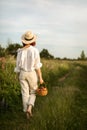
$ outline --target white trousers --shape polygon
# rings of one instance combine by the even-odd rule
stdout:
[[[26,112],[28,104],[29,105],[30,105],[34,106],[36,98],[36,96],[35,92],[38,87],[37,82],[37,76],[36,71],[26,72],[22,70],[21,71],[19,77],[19,79],[21,87],[22,98],[23,104],[23,111]]]

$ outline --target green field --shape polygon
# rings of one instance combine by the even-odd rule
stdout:
[[[43,66],[42,69],[43,77],[46,83],[49,92],[47,96],[43,97],[37,96],[35,107],[33,111],[33,117],[29,120],[27,120],[25,115],[22,111],[22,103],[21,99],[20,86],[18,81],[14,72],[15,60],[12,58],[7,58],[5,65],[3,70],[2,67],[2,63],[0,63],[0,130],[87,130],[87,61],[70,61],[64,60],[66,61],[60,60],[48,60],[42,59]]]

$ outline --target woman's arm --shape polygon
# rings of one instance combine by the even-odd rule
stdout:
[[[37,74],[39,79],[40,84],[41,84],[45,81],[43,81],[41,69],[39,68],[40,69],[36,69]]]

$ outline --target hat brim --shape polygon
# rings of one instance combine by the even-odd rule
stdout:
[[[21,39],[24,44],[30,44],[34,42],[36,42],[37,37],[38,36],[34,35],[32,40],[29,41],[24,39],[26,38],[24,37],[25,35],[26,34],[22,35]]]

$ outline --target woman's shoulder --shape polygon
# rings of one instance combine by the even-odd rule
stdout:
[[[23,48],[18,48],[17,51],[17,53],[21,51],[22,49]]]
[[[32,51],[39,52],[37,48],[33,46],[30,46],[30,48]]]

